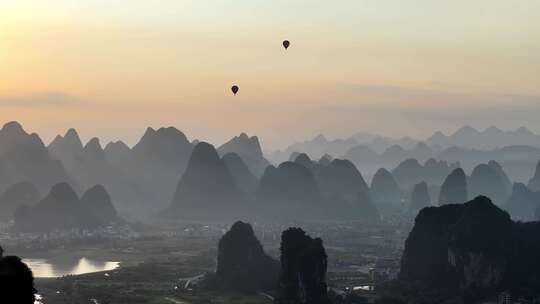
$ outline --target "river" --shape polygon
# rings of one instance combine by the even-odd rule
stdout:
[[[120,262],[108,261],[96,261],[83,257],[70,261],[64,261],[41,259],[25,259],[23,260],[32,270],[34,277],[39,278],[50,278],[61,277],[67,275],[76,275],[111,270],[119,267]]]

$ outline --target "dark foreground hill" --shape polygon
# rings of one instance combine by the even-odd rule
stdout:
[[[535,298],[540,295],[540,222],[523,223],[513,222],[508,214],[493,204],[488,197],[479,196],[464,204],[455,204],[426,208],[421,211],[416,218],[414,227],[407,238],[402,259],[399,279],[394,286],[399,286],[403,296],[416,303],[441,303],[452,299],[468,302],[492,296],[507,290],[515,297]],[[409,290],[405,296],[403,290]]]
[[[17,256],[3,256],[3,250],[0,246],[0,303],[34,304],[36,291],[34,287],[34,280],[32,272],[26,264]]]
[[[201,283],[194,288],[202,287],[207,290],[219,290],[223,292],[233,292],[237,294],[262,294],[268,297],[274,296],[274,304],[331,304],[326,283],[327,267],[327,257],[322,239],[309,237],[301,228],[289,228],[281,233],[280,262],[267,255],[255,235],[251,225],[237,220],[233,225],[230,230],[223,235],[218,244],[217,269],[216,273],[207,273]]]
[[[266,254],[262,246],[256,237],[250,224],[237,221],[231,228],[219,241],[218,250],[216,278],[217,286],[221,289],[252,293],[271,290],[276,289],[279,270],[279,263]]]
[[[330,300],[327,293],[326,277],[327,267],[327,256],[321,238],[312,238],[299,228],[290,228],[282,233],[281,244],[281,253],[280,257],[281,265],[281,272],[280,276],[278,294],[274,302],[276,304],[330,304]]]

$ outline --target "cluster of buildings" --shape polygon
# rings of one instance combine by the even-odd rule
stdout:
[[[127,240],[140,237],[140,233],[134,230],[128,225],[114,225],[101,227],[91,230],[77,229],[57,230],[44,233],[25,233],[13,232],[8,229],[0,230],[0,244],[12,244],[20,246],[24,244],[30,245],[33,247],[40,244],[63,243],[67,242],[82,241],[97,239],[105,240],[110,239],[120,239]]]

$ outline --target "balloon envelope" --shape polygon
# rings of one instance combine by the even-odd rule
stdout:
[[[239,89],[240,88],[236,85],[234,85],[231,87],[231,91],[232,91],[234,95],[236,95]]]
[[[283,43],[284,48],[287,49],[288,49],[288,48],[290,44],[291,43],[287,40],[284,40]]]

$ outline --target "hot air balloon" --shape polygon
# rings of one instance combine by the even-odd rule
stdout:
[[[282,43],[285,49],[288,49],[289,45],[290,47],[290,42],[288,40],[284,40],[283,43]]]
[[[236,85],[234,85],[231,87],[231,91],[232,91],[234,95],[236,95],[239,89],[240,88]]]

